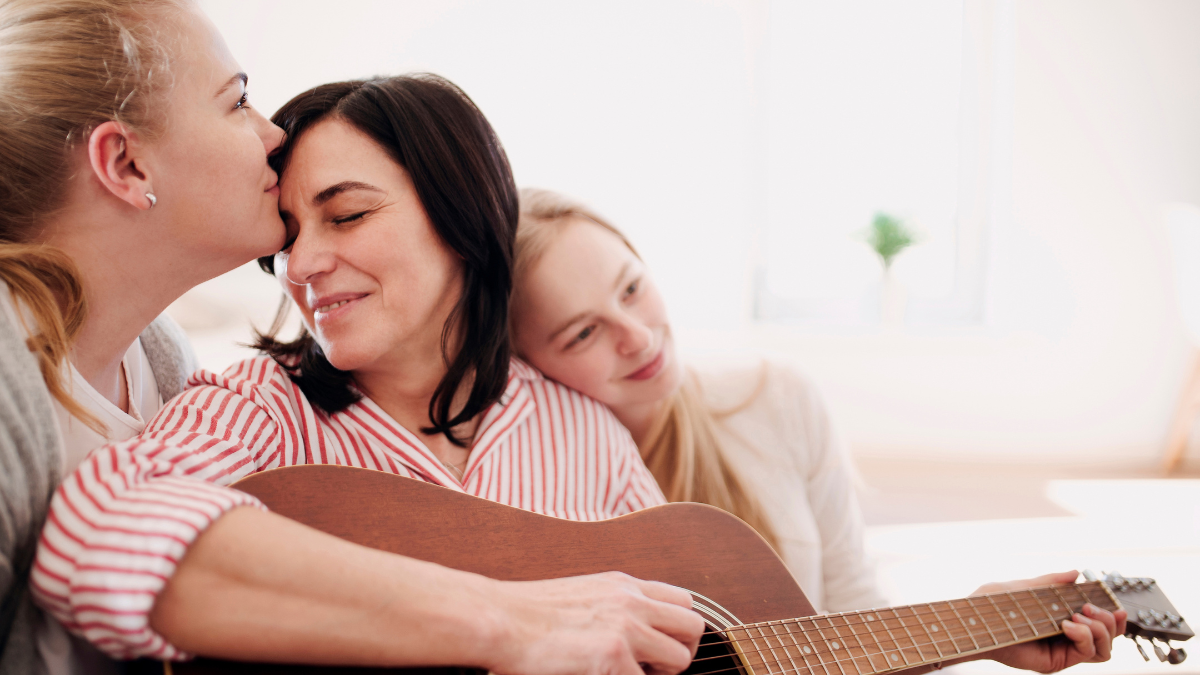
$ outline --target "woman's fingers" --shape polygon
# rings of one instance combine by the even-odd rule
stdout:
[[[674,675],[683,671],[690,665],[695,652],[695,645],[687,645],[671,634],[656,628],[632,631],[629,637],[635,656],[635,660],[641,664],[649,675]]]
[[[651,603],[647,608],[646,618],[652,628],[669,636],[685,646],[689,651],[689,657],[694,655],[705,626],[704,620],[695,612],[691,610],[692,600],[690,593],[683,589],[663,583],[636,580],[639,588]]]
[[[608,675],[674,675],[689,667],[705,625],[702,618],[690,609],[691,599],[687,591],[664,584],[642,581],[621,573],[607,573],[588,576],[533,582],[497,582],[511,593],[504,626],[511,638],[503,642],[510,648],[496,654],[498,663],[487,665],[493,672],[527,675],[573,675],[580,672],[601,673]]]
[[[661,582],[640,580],[632,577],[627,578],[647,597],[662,602],[666,602],[690,609],[692,605],[692,597],[689,592],[681,588]]]

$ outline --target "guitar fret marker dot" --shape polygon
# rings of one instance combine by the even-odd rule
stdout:
[[[899,661],[899,656],[895,654],[891,654],[891,659],[893,662],[898,661]]]
[[[873,621],[876,619],[871,615],[866,615],[866,617],[865,617],[867,621]]]
[[[937,625],[932,625],[931,629],[933,632],[937,632],[939,629]]]
[[[1014,619],[1017,618],[1017,614],[1014,612],[1010,611],[1009,613],[1009,617]]]
[[[1051,605],[1051,609],[1056,611],[1059,609],[1059,605],[1056,603],[1055,603]]]
[[[976,620],[973,618],[969,618],[968,621],[970,625],[976,625]]]
[[[831,642],[831,645],[832,649],[836,649],[835,650],[839,648],[839,646],[838,642],[834,641],[835,642]]]
[[[803,652],[806,654],[810,654],[812,651],[810,647],[806,646],[803,647]]]

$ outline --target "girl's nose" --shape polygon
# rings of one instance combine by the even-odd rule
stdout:
[[[653,345],[653,330],[644,323],[632,317],[626,317],[621,326],[622,333],[619,348],[623,355],[631,355],[643,352]]]

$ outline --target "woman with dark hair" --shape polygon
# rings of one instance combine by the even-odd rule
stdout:
[[[269,468],[301,464],[338,464],[390,472],[543,514],[579,520],[606,519],[665,501],[627,433],[607,409],[512,358],[506,328],[518,200],[506,156],[486,119],[459,88],[435,76],[416,76],[323,85],[296,97],[273,117],[288,137],[271,161],[281,177],[279,206],[288,235],[283,251],[259,262],[277,278],[303,317],[304,331],[296,341],[280,341],[271,330],[258,344],[267,354],[234,365],[222,374],[200,371],[136,438],[99,448],[62,484],[51,504],[32,578],[36,598],[58,619],[113,655],[181,658],[190,653],[246,660],[383,665],[471,665],[503,673],[618,672],[674,673],[687,666],[703,625],[684,590],[614,574],[521,584],[499,582],[359,547],[265,513],[255,499],[226,486],[238,479]]]

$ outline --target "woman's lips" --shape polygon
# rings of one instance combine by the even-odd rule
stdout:
[[[361,299],[365,298],[368,294],[345,297],[337,297],[319,300],[321,304],[314,308],[313,313],[314,320],[321,323],[335,319],[347,313],[353,309]]]
[[[647,364],[641,368],[627,376],[626,379],[638,381],[646,380],[651,378],[658,374],[662,369],[665,363],[665,350],[661,349],[657,355]]]

